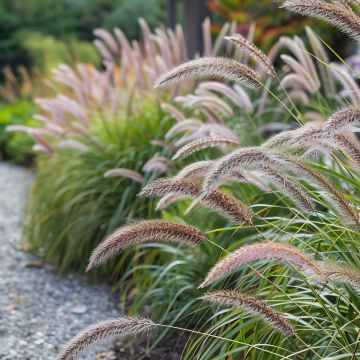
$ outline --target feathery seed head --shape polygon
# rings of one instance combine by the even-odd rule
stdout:
[[[169,193],[161,198],[158,202],[156,206],[156,210],[162,210],[175,203],[178,201],[188,199],[188,197],[181,194],[175,193]]]
[[[206,161],[201,161],[190,164],[181,170],[174,178],[178,180],[182,179],[186,179],[188,180],[200,178],[205,176],[208,170],[212,165],[214,161],[208,160],[204,160]]]
[[[231,36],[225,36],[224,38],[229,41],[233,43],[237,46],[243,49],[252,56],[266,69],[268,73],[274,77],[276,76],[276,73],[271,61],[266,54],[265,54],[258,48],[253,44],[249,42],[246,38],[239,34],[234,34]]]
[[[356,127],[360,127],[360,109],[353,107],[347,107],[336,112],[328,118],[324,126],[324,133],[331,135],[342,132],[344,130],[348,127],[354,126]]]
[[[155,88],[172,86],[185,80],[198,80],[215,79],[221,81],[230,81],[239,84],[245,85],[251,88],[258,87],[262,84],[257,73],[252,69],[246,65],[240,63],[233,59],[221,57],[204,57],[191,60],[176,67],[162,75],[155,81]]]
[[[350,157],[351,164],[356,171],[360,171],[360,143],[359,141],[353,133],[347,132],[343,132],[334,136],[333,140],[334,140],[336,145],[344,152],[345,152],[348,157]]]
[[[301,270],[308,270],[316,274],[322,274],[321,270],[313,258],[292,246],[283,244],[268,242],[264,242],[255,244],[243,246],[232,252],[219,262],[212,268],[199,288],[203,288],[218,280],[241,266],[257,260],[272,260],[289,263],[297,268]]]
[[[121,336],[119,337],[135,336],[148,331],[153,330],[158,325],[149,319],[141,317],[134,317],[124,316],[117,318],[104,321],[91,326],[87,328],[72,339],[67,343],[56,359],[59,360],[73,360],[84,350],[95,343],[101,340]]]
[[[335,263],[325,262],[321,262],[320,265],[322,270],[326,277],[332,281],[342,283],[348,284],[354,288],[356,292],[360,295],[360,273],[359,269],[353,267],[345,263],[339,262]]]
[[[206,196],[202,196],[202,185],[198,183],[182,179],[171,179],[163,178],[157,180],[143,188],[139,195],[143,197],[157,197],[166,195],[170,193],[180,194],[193,199],[200,199],[200,203],[207,207],[215,210],[220,214],[229,220],[238,223],[251,224],[251,219],[253,214],[247,206],[239,200],[232,196],[222,191],[216,191]]]
[[[214,137],[204,137],[206,138],[201,138],[190,143],[186,145],[177,151],[177,153],[173,156],[172,160],[177,160],[182,159],[196,152],[207,148],[227,145],[236,146],[240,145],[238,141],[226,138]]]
[[[217,292],[212,292],[200,297],[200,299],[214,304],[233,307],[246,310],[259,316],[271,326],[287,336],[295,335],[295,331],[291,324],[284,315],[270,307],[263,301],[253,296],[243,294],[233,291],[215,291]]]
[[[314,206],[310,198],[294,180],[288,176],[282,174],[276,170],[269,166],[262,166],[262,171],[265,177],[280,190],[286,195],[301,209],[306,213],[311,213],[315,211]]]
[[[208,175],[205,181],[203,189],[204,194],[209,194],[220,184],[221,180],[226,178],[234,169],[237,169],[242,166],[246,166],[257,167],[261,163],[266,163],[271,165],[271,159],[269,155],[268,156],[269,151],[259,148],[254,147],[252,148],[242,148],[235,151],[219,159],[218,161],[214,162],[214,166],[209,170]]]
[[[146,220],[121,227],[104,239],[93,252],[90,258],[87,271],[95,266],[103,263],[111,257],[128,248],[134,245],[141,243],[163,241],[169,241],[189,246],[196,246],[203,242],[205,238],[201,232],[196,228],[192,226],[180,224],[164,220]]]
[[[334,209],[343,224],[356,229],[360,229],[360,220],[359,213],[356,207],[347,200],[342,193],[338,190],[336,186],[325,177],[317,170],[305,164],[299,159],[281,154],[277,154],[278,159],[280,166],[282,166],[302,177],[307,181],[325,193],[324,196]]]
[[[321,19],[338,28],[346,34],[356,40],[360,39],[360,18],[349,8],[337,5],[336,3],[332,3],[321,0],[286,0],[282,6],[292,12],[305,16],[313,16]]]
[[[104,177],[106,178],[111,177],[125,177],[130,179],[134,181],[139,183],[143,183],[144,182],[144,178],[141,174],[136,171],[130,169],[122,168],[114,168],[104,173]]]

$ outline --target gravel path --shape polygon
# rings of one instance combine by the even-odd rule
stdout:
[[[58,277],[49,266],[42,267],[37,258],[20,250],[19,246],[20,232],[19,221],[27,190],[31,180],[31,174],[25,169],[0,162],[0,360],[43,360],[53,359],[59,349],[66,341],[80,330],[93,323],[116,315],[115,304],[110,296],[110,289],[105,286],[92,286],[87,284],[85,279],[74,276],[63,278]],[[79,359],[104,359],[109,360],[114,358],[108,344],[101,344],[89,352],[83,354]]]

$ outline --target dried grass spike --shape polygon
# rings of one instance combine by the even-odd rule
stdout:
[[[256,167],[260,164],[265,164],[272,165],[271,159],[269,155],[270,151],[259,148],[254,147],[252,148],[243,148],[236,150],[214,162],[214,166],[209,170],[208,175],[205,181],[203,189],[204,194],[209,194],[220,184],[221,180],[226,179],[230,173],[234,170],[239,169],[239,167],[244,166]]]
[[[121,227],[104,239],[93,252],[90,258],[86,271],[88,271],[95,266],[103,263],[110,258],[122,251],[130,247],[140,243],[163,241],[169,241],[185,245],[192,247],[198,245],[204,241],[204,236],[198,229],[192,226],[180,224],[163,220],[149,220],[145,221],[140,221],[136,223]]]
[[[177,123],[169,129],[169,130],[165,135],[165,139],[169,139],[180,133],[188,131],[193,131],[199,128],[204,124],[199,120],[195,119],[186,119]]]
[[[67,343],[56,359],[59,360],[74,360],[79,354],[81,352],[100,340],[116,337],[120,337],[135,336],[150,331],[157,327],[157,324],[149,319],[141,317],[134,317],[125,316],[104,321],[91,326],[87,328],[72,339]]]
[[[178,122],[185,120],[185,117],[183,113],[178,109],[174,106],[170,104],[164,103],[161,104],[161,109],[169,114],[173,118]]]
[[[303,271],[307,270],[319,275],[322,274],[321,269],[312,257],[294,247],[289,245],[269,242],[263,242],[250,245],[243,246],[229,254],[212,268],[199,288],[203,288],[218,280],[241,266],[257,260],[271,260],[289,263],[295,267]]]
[[[205,176],[206,175],[209,168],[213,165],[213,161],[209,160],[204,160],[206,161],[201,161],[190,164],[181,170],[175,177],[176,180],[185,179],[185,180],[201,178]]]
[[[276,77],[276,73],[271,61],[266,54],[265,54],[257,47],[253,44],[249,42],[246,38],[239,34],[233,34],[235,35],[223,37],[227,40],[233,42],[236,46],[240,47],[246,51],[255,58],[258,62],[262,64],[268,72],[270,74],[274,77]]]
[[[358,170],[360,169],[360,143],[356,136],[352,133],[343,132],[343,133],[334,136],[335,140],[335,141],[338,147],[350,157],[350,161],[351,161],[354,168]]]
[[[247,310],[251,313],[258,315],[271,326],[287,336],[295,335],[295,331],[290,322],[286,319],[284,315],[267,305],[264,301],[260,300],[255,297],[243,294],[233,291],[216,291],[205,295],[199,298],[202,300],[215,304],[233,307]]]
[[[348,284],[354,288],[356,292],[360,295],[360,273],[359,269],[353,267],[345,263],[340,262],[336,263],[322,262],[320,266],[321,266],[322,270],[328,279],[335,282],[343,283]]]
[[[188,199],[188,197],[180,194],[175,193],[171,193],[162,197],[158,202],[156,206],[156,210],[162,210],[168,207],[178,201]]]
[[[288,176],[282,174],[269,166],[263,166],[263,173],[270,181],[272,183],[288,197],[301,209],[306,213],[311,213],[315,211],[314,206],[310,198],[294,180]]]
[[[336,112],[331,116],[329,117],[324,126],[324,133],[331,135],[341,132],[347,128],[353,126],[360,127],[360,109],[353,107],[347,107]]]
[[[210,208],[215,210],[223,216],[233,222],[238,223],[251,224],[251,219],[253,214],[249,208],[243,203],[234,197],[222,191],[215,191],[207,196],[201,197],[200,203]],[[143,197],[157,197],[164,196],[170,193],[180,194],[193,199],[198,199],[202,194],[202,185],[198,183],[193,182],[182,179],[179,180],[162,178],[162,179],[157,180],[143,188],[139,195]]]
[[[356,40],[360,38],[360,19],[354,12],[347,8],[338,5],[334,3],[330,3],[320,0],[288,0],[284,2],[283,6],[290,11],[305,16],[311,16],[319,18],[328,23],[338,28],[346,34]]]
[[[260,78],[256,72],[246,65],[240,63],[233,59],[221,57],[204,57],[191,60],[176,67],[162,75],[155,81],[155,88],[172,86],[185,80],[198,80],[215,79],[221,81],[229,81],[245,85],[251,88],[258,87],[261,85]]]
[[[141,174],[136,171],[130,169],[124,168],[114,168],[104,173],[104,177],[106,178],[111,177],[125,177],[139,183],[143,183],[144,182],[144,178]]]
[[[348,226],[356,229],[360,229],[360,220],[359,213],[356,207],[346,199],[342,193],[338,190],[336,186],[332,183],[318,171],[306,165],[299,160],[293,157],[286,157],[279,154],[279,162],[284,161],[284,166],[301,176],[320,190],[325,192],[325,199],[326,197],[328,202],[334,209],[337,212],[342,223]]]
[[[177,151],[177,153],[173,156],[172,160],[177,160],[182,159],[194,153],[207,148],[221,146],[238,146],[240,142],[230,139],[226,138],[214,137],[205,137],[194,141],[186,145]]]

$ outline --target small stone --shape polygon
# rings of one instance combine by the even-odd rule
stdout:
[[[38,260],[32,260],[34,261],[30,261],[25,264],[25,267],[30,268],[42,268],[43,266],[43,262]]]
[[[82,305],[77,305],[79,306],[74,306],[70,311],[75,314],[84,314],[87,310],[86,306]]]
[[[35,339],[34,344],[39,345],[43,344],[45,341],[43,338],[41,338],[36,340]]]

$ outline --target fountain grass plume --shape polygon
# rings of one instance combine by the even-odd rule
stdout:
[[[209,171],[204,183],[203,190],[203,194],[207,195],[210,193],[220,184],[221,180],[225,179],[233,170],[238,169],[243,166],[248,166],[257,168],[260,164],[272,166],[275,162],[272,160],[271,153],[268,149],[264,149],[257,147],[252,147],[250,148],[242,148],[238,149],[214,162],[213,167],[209,169]]]
[[[246,38],[239,34],[234,34],[231,36],[225,36],[224,38],[229,41],[230,41],[236,45],[244,50],[252,56],[266,69],[268,73],[274,77],[276,76],[276,72],[273,66],[271,61],[265,53],[264,53],[257,47],[246,39]]]
[[[199,161],[188,165],[178,172],[178,173],[175,177],[175,179],[179,180],[180,179],[188,179],[186,180],[200,178],[205,176],[209,168],[213,165],[213,161],[211,160],[205,160],[203,161]]]
[[[192,247],[198,245],[204,241],[205,239],[202,233],[196,228],[192,226],[174,223],[169,221],[155,219],[157,220],[149,220],[141,221],[121,227],[107,237],[96,247],[91,256],[86,271],[88,271],[92,268],[103,263],[120,252],[130,247],[140,243],[163,241],[169,241]]]
[[[139,195],[142,197],[159,197],[164,196],[170,193],[180,194],[192,199],[199,200],[200,203],[205,206],[215,210],[220,214],[229,220],[239,224],[243,224],[250,225],[253,214],[251,210],[243,203],[234,197],[222,191],[217,190],[206,196],[199,198],[202,194],[202,184],[182,179],[175,179],[163,178],[157,180],[143,188]]]
[[[117,318],[103,321],[91,326],[87,328],[72,339],[65,345],[63,349],[57,357],[56,360],[71,360],[76,359],[81,352],[97,342],[101,340],[117,337],[121,337],[136,336],[142,333],[145,333],[157,327],[155,323],[149,319],[142,317],[137,317],[124,316]]]
[[[295,331],[291,324],[284,315],[270,307],[263,301],[253,296],[243,294],[233,291],[217,291],[206,294],[198,299],[214,304],[233,307],[246,310],[261,317],[261,319],[268,323],[272,327],[279,331],[286,336],[290,336],[295,334]]]
[[[213,79],[221,81],[228,81],[244,85],[251,88],[259,87],[261,83],[260,79],[257,73],[247,65],[242,64],[235,60],[229,58],[219,57],[204,57],[188,61],[180,65],[161,75],[155,82],[155,88],[168,87],[176,84],[185,80],[200,80]]]
[[[322,270],[327,277],[327,278],[336,283],[340,283],[347,284],[354,288],[354,289],[360,296],[360,273],[359,269],[353,267],[345,263],[341,262],[334,263],[326,262],[321,262],[320,265]]]
[[[315,210],[313,203],[311,199],[302,189],[295,181],[294,179],[286,175],[282,174],[278,171],[269,166],[262,166],[264,176],[269,179],[270,182],[297,205],[301,210],[308,214],[314,212]]]
[[[316,17],[336,27],[349,36],[357,40],[360,38],[360,19],[350,8],[344,7],[335,3],[323,1],[324,0],[288,0],[284,2],[283,7],[292,12],[305,16],[311,16]]]
[[[144,181],[144,177],[138,172],[137,171],[125,168],[114,168],[104,173],[104,177],[106,178],[113,177],[123,177],[128,178],[134,181],[142,184]]]
[[[241,266],[245,265],[257,260],[266,260],[282,262],[286,262],[303,271],[307,270],[318,275],[322,275],[322,272],[319,266],[313,258],[300,250],[290,245],[271,242],[264,242],[243,246],[232,252],[226,256],[211,269],[204,281],[200,284],[199,288],[203,288],[222,278]]]
[[[359,229],[360,227],[360,222],[359,213],[356,207],[346,199],[346,197],[339,191],[335,185],[331,182],[317,170],[311,167],[294,157],[278,154],[279,166],[289,170],[304,178],[309,184],[324,192],[324,196],[334,209],[339,216],[342,223],[352,228]]]
[[[334,139],[336,144],[350,159],[349,159],[351,164],[355,169],[359,171],[360,167],[360,143],[359,141],[354,134],[345,132],[335,135]]]
[[[192,141],[188,144],[187,144],[177,151],[177,153],[173,156],[172,160],[177,160],[182,159],[189,156],[194,153],[204,149],[209,148],[221,146],[237,146],[240,144],[238,141],[226,138],[214,137],[207,137]]]
[[[325,123],[323,130],[326,134],[332,135],[336,133],[340,133],[347,128],[353,126],[360,127],[360,109],[355,107],[348,107],[337,111],[331,115]]]

